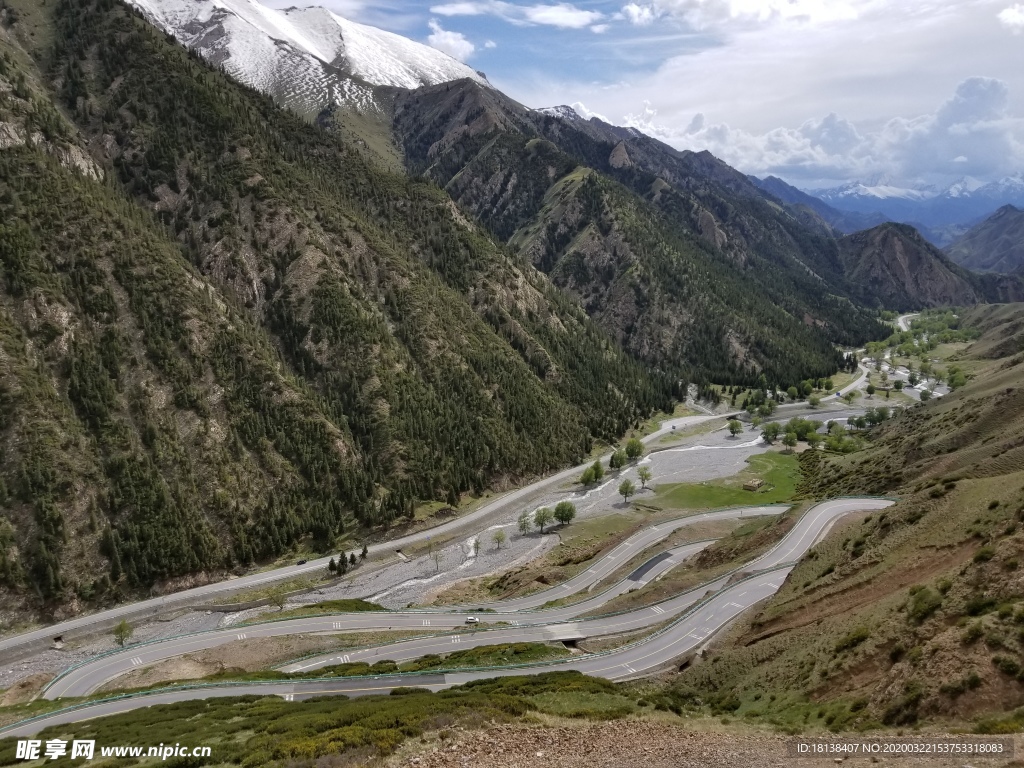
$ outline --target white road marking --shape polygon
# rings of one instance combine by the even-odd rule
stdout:
[[[294,694],[288,693],[289,694],[284,694],[283,697],[285,701],[294,701]]]
[[[429,619],[424,619],[422,622],[422,626],[430,626],[431,623]]]
[[[343,623],[341,622],[333,622],[333,629],[338,630],[343,628]]]
[[[657,614],[662,614],[666,611],[659,606],[652,606],[652,611]]]
[[[237,637],[238,640],[243,640],[247,637],[245,633],[238,633],[236,637]]]
[[[133,657],[131,660],[133,666],[139,666],[143,664],[143,660],[139,657]]]
[[[456,643],[460,643],[461,641],[461,637],[457,635],[452,637],[451,641],[453,644]]]

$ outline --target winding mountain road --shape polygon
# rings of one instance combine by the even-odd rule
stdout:
[[[639,676],[661,668],[697,648],[750,607],[776,593],[796,561],[842,516],[855,511],[883,509],[894,502],[882,499],[840,499],[818,503],[805,514],[775,548],[731,574],[657,604],[614,616],[597,617],[566,623],[543,611],[505,613],[520,625],[417,639],[307,660],[301,664],[306,669],[346,662],[379,659],[404,660],[443,649],[447,651],[508,642],[540,642],[567,635],[610,634],[657,625],[678,615],[678,620],[647,638],[612,651],[524,667],[432,674],[397,674],[380,677],[258,683],[200,685],[94,703],[48,714],[0,730],[0,736],[32,735],[45,727],[128,711],[155,704],[207,697],[275,694],[292,700],[332,694],[355,695],[384,692],[404,684],[436,689],[482,678],[554,670],[574,670],[615,680]],[[352,628],[418,627],[452,627],[464,620],[464,614],[394,612],[357,614],[287,620],[175,638],[96,658],[64,674],[45,692],[48,698],[84,694],[128,669],[160,659],[236,640],[238,634],[257,637],[304,632],[334,632]]]
[[[130,646],[124,649],[100,655],[61,674],[45,689],[45,698],[77,697],[91,694],[106,682],[134,669],[188,653],[192,653],[236,641],[300,634],[362,630],[422,629],[427,632],[462,627],[470,614],[479,614],[480,619],[498,621],[507,620],[526,625],[548,625],[541,638],[546,641],[582,636],[577,628],[569,632],[562,628],[564,622],[599,608],[615,596],[639,587],[703,548],[712,542],[686,544],[673,550],[667,559],[657,554],[645,564],[651,566],[640,580],[632,578],[636,570],[605,591],[581,602],[544,610],[528,610],[576,593],[597,582],[651,544],[663,539],[676,530],[697,523],[783,513],[789,505],[735,508],[690,516],[648,527],[635,534],[572,580],[527,597],[492,604],[406,611],[366,612],[280,620],[213,630]],[[645,626],[648,622],[616,622],[588,626],[589,635],[607,634]],[[684,599],[653,615],[658,615],[692,604],[692,600]],[[366,659],[364,652],[357,660]],[[487,642],[505,642],[500,639]]]

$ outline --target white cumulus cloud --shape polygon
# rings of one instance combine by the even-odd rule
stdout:
[[[570,105],[573,110],[579,115],[586,120],[593,118],[596,118],[606,123],[611,122],[603,115],[593,111],[586,106],[583,102],[577,101]]]
[[[636,3],[630,3],[622,8],[622,13],[629,22],[637,26],[647,26],[654,22],[658,15],[658,13],[652,5],[640,5]]]
[[[540,5],[528,6],[521,9],[527,20],[533,23],[565,28],[583,28],[591,25],[603,18],[603,14],[599,12],[580,9],[568,3],[562,3],[555,5]]]
[[[811,24],[823,23],[854,19],[858,17],[860,7],[869,5],[872,0],[655,0],[651,12],[656,16],[663,14],[678,17],[699,28],[704,28],[727,24],[747,23],[760,24],[777,21],[788,21]],[[630,12],[624,8],[624,12],[629,16]]]
[[[697,113],[685,128],[668,125],[658,119],[658,110],[645,100],[642,111],[624,115],[623,122],[682,149],[708,150],[744,172],[760,175],[777,175],[803,183],[826,179],[867,178],[883,174],[906,180],[965,175],[980,178],[995,178],[1024,169],[1024,120],[1008,117],[1009,92],[1005,82],[993,78],[973,77],[960,82],[953,95],[931,113],[909,118],[892,118],[875,130],[865,131],[835,113],[806,121],[798,127],[779,127],[759,134],[722,123],[709,124],[703,114]]]
[[[431,19],[428,24],[431,32],[428,38],[428,44],[460,61],[465,61],[476,51],[476,46],[461,33],[443,29],[437,20]]]
[[[569,3],[541,4],[522,6],[500,0],[456,0],[458,1],[431,6],[430,11],[435,14],[445,16],[461,16],[492,15],[514,24],[531,24],[552,26],[560,28],[579,29],[590,27],[605,18],[603,13],[579,8]]]
[[[1024,4],[1016,4],[1001,11],[997,16],[1001,24],[1008,28],[1016,34],[1024,32]]]

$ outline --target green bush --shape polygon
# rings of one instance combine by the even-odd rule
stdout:
[[[1019,662],[1009,657],[1003,656],[993,656],[992,663],[999,671],[1008,676],[1013,677],[1018,677],[1021,672],[1021,667]]]
[[[924,696],[924,690],[918,681],[910,681],[905,685],[903,694],[885,709],[882,718],[883,725],[909,725],[915,723],[918,719],[918,708]]]
[[[980,622],[975,622],[969,626],[962,636],[962,640],[965,644],[970,645],[974,643],[984,635],[984,630]]]
[[[929,587],[920,587],[911,591],[911,597],[907,607],[907,614],[909,619],[917,623],[922,623],[941,607],[943,598],[939,592]]]
[[[997,603],[995,599],[981,595],[977,595],[970,598],[965,605],[965,613],[970,616],[979,616],[990,612],[996,607]]]
[[[837,642],[835,646],[835,652],[840,653],[853,648],[866,641],[870,636],[870,630],[864,626],[853,630]]]
[[[977,563],[981,563],[990,561],[994,557],[995,553],[994,549],[989,546],[984,546],[973,556],[973,561]]]

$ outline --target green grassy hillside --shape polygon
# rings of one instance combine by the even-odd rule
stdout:
[[[843,456],[815,452],[803,453],[804,493],[816,496],[848,493],[896,493],[902,500],[884,512],[861,515],[842,523],[798,565],[778,594],[754,618],[735,627],[708,659],[692,666],[671,686],[668,700],[675,706],[731,711],[791,728],[897,726],[925,721],[977,723],[978,728],[993,729],[992,721],[1024,705],[1021,665],[1024,648],[1024,584],[1021,580],[1024,546],[1024,354],[1019,353],[1024,304],[975,309],[961,316],[961,326],[981,335],[959,355],[965,370],[974,371],[966,385],[940,400],[916,406],[872,431],[866,448]]]

